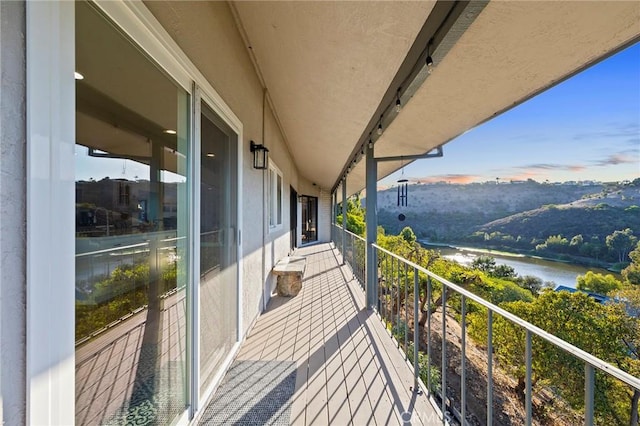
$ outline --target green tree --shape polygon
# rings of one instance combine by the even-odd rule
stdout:
[[[359,194],[357,194],[347,199],[347,230],[359,236],[364,236],[366,228],[365,219],[365,211],[360,200]],[[342,223],[342,212],[336,216],[336,222],[339,227]]]
[[[634,361],[624,340],[632,339],[637,330],[632,327],[628,316],[617,306],[599,304],[583,293],[545,291],[530,303],[519,301],[502,305],[507,310],[554,335],[610,363],[614,363],[632,374],[635,372]],[[533,337],[533,388],[550,383],[563,399],[576,409],[582,408],[584,404],[584,363],[573,356],[542,339]],[[525,331],[519,326],[497,315],[494,319],[494,348],[499,361],[518,379],[516,390],[524,400],[525,369]],[[596,424],[630,424],[633,392],[605,374],[596,374]],[[473,338],[486,343],[486,312],[479,311],[470,315],[470,333]]]
[[[579,234],[574,236],[571,240],[569,244],[570,249],[575,253],[579,253],[580,250],[584,243],[583,235]]]
[[[515,278],[517,274],[515,273],[515,269],[512,267],[508,265],[502,264],[499,265],[498,264],[490,274],[491,276],[501,278]]]
[[[635,249],[629,253],[629,258],[631,259],[631,263],[622,271],[622,275],[627,283],[635,285],[640,285],[640,242],[638,242]]]
[[[481,255],[472,260],[471,268],[474,269],[479,270],[488,274],[495,269],[496,265],[495,258],[491,256]]]
[[[412,229],[413,228],[406,226],[400,233],[400,235],[407,243],[412,244],[416,242],[417,238]]]
[[[514,280],[519,286],[528,290],[534,295],[538,295],[544,288],[550,288],[555,287],[555,284],[551,282],[543,282],[543,280],[538,277],[529,275],[524,275],[526,276],[518,277]]]
[[[622,287],[622,283],[615,278],[612,274],[605,275],[589,271],[584,275],[579,275],[576,279],[576,288],[580,290],[606,295],[613,291],[618,290]]]
[[[634,247],[639,240],[633,235],[633,231],[629,228],[622,231],[615,231],[606,237],[606,244],[608,248],[618,256],[618,262],[626,262],[628,254]]]
[[[558,234],[559,235],[552,235],[547,238],[544,244],[540,245],[540,250],[537,245],[535,250],[542,251],[547,250],[558,253],[562,253],[567,252],[568,246],[569,248],[569,243],[567,239]]]
[[[618,363],[618,367],[628,372],[636,377],[640,377],[640,286],[634,286],[625,288],[614,293],[614,300],[619,310],[620,314],[626,321],[626,327],[628,334],[623,340],[624,343],[630,356],[622,359]],[[631,396],[630,423],[631,426],[638,426],[639,420],[640,390],[634,390]]]
[[[488,275],[492,277],[499,278],[515,278],[517,274],[515,272],[514,268],[510,266],[502,264],[497,265],[494,257],[484,255],[480,255],[474,259],[471,265],[471,268],[476,270],[481,271]]]

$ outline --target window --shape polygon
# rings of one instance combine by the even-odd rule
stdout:
[[[270,161],[268,177],[269,193],[268,203],[269,203],[268,209],[269,211],[269,225],[270,229],[279,229],[282,225],[282,217],[283,185],[283,180],[281,171]]]
[[[115,27],[92,3],[78,1],[75,5],[75,64],[85,77],[75,80],[75,155],[76,199],[74,204],[76,228],[75,257],[75,311],[76,365],[75,424],[172,424],[181,418],[189,405],[189,379],[185,376],[191,357],[187,336],[190,331],[187,314],[173,317],[173,312],[187,312],[190,303],[184,300],[189,291],[190,226],[188,165],[192,154],[189,149],[190,95],[144,54],[142,49]]]
[[[128,206],[130,203],[130,186],[121,182],[120,184],[119,182],[119,204]]]

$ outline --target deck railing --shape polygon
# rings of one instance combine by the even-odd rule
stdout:
[[[439,276],[423,267],[373,244],[377,257],[378,280],[377,287],[377,313],[413,370],[415,391],[422,390],[441,411],[443,424],[450,421],[456,424],[467,424],[468,407],[467,351],[468,347],[467,316],[470,301],[485,309],[487,317],[486,366],[486,424],[494,424],[494,316],[498,315],[524,332],[525,358],[524,420],[526,425],[531,425],[533,418],[533,362],[532,339],[540,339],[569,354],[584,365],[584,425],[593,425],[595,421],[596,373],[606,375],[621,382],[632,390],[640,391],[640,379],[631,375],[489,302],[475,294]],[[346,239],[344,258],[354,272],[354,276],[364,289],[366,275],[364,267],[365,240],[334,225],[332,232],[336,246],[342,252],[342,238]],[[456,299],[456,317],[461,329],[459,339],[460,351],[459,370],[448,358],[447,310],[454,309],[448,302],[447,297]],[[438,304],[440,323],[441,342],[439,362],[435,362],[431,355],[434,351],[432,329],[435,306],[430,305],[435,287],[440,294]],[[426,363],[418,345],[413,342],[420,342],[419,327],[410,328],[424,313],[427,317],[425,326],[426,340]],[[451,394],[452,387],[448,383],[448,371],[452,368],[460,372],[459,403],[454,403]],[[426,280],[426,308],[423,314],[420,305],[420,280]],[[547,387],[553,390],[553,382]]]
[[[366,271],[365,267],[366,263],[366,240],[363,238],[349,231],[344,231],[339,227],[335,225],[332,228],[332,234],[334,243],[343,255],[344,262],[351,268],[353,276],[358,282],[363,291],[365,283]]]

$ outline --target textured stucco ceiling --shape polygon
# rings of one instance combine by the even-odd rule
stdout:
[[[541,2],[517,1],[496,1],[488,4],[442,60],[376,143],[376,157],[399,155],[421,154],[453,138],[563,80],[640,37],[640,2],[601,2],[563,1]],[[348,194],[356,192],[364,187],[364,161],[360,161],[347,180]],[[400,162],[378,164],[379,179],[400,168]]]
[[[237,2],[233,6],[269,92],[298,169],[303,176],[325,188],[332,187],[369,122],[402,61],[433,7],[434,2]],[[376,156],[422,154],[531,97],[640,37],[640,2],[551,1],[547,2],[513,1],[495,1],[488,4],[444,57],[376,143]],[[350,194],[364,188],[364,160],[349,173],[347,189]],[[378,178],[384,177],[401,166],[400,162],[379,163]]]
[[[364,128],[367,124],[430,12],[435,2],[294,2],[235,2],[233,6],[275,108],[297,167],[302,176],[326,189],[331,188]]]

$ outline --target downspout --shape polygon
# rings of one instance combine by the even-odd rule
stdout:
[[[366,229],[366,307],[370,310],[377,310],[377,293],[378,289],[377,260],[377,253],[372,244],[377,243],[377,163],[374,157],[374,145],[369,142],[366,153]]]
[[[266,228],[265,223],[267,219],[265,200],[266,196],[265,184],[266,178],[266,170],[262,169],[262,205],[263,209],[262,226],[262,257],[261,280],[263,288],[263,294],[262,298],[263,302],[263,311],[266,311],[267,305],[267,297],[265,289],[266,281],[266,275],[265,271],[266,265]],[[267,89],[263,87],[263,102],[261,140],[261,142],[264,146],[265,132],[265,108]]]
[[[347,180],[346,174],[342,182],[342,245],[341,249],[342,253],[342,265],[346,264],[345,263],[346,251],[346,242],[347,220],[347,205],[346,192]]]

